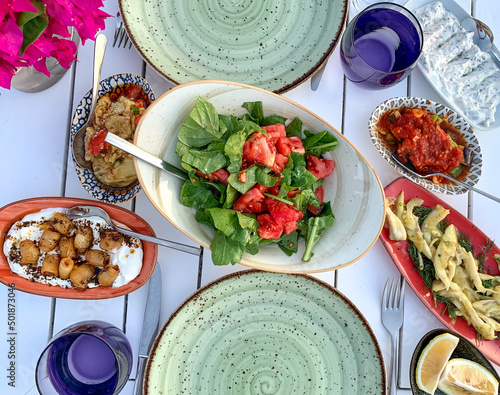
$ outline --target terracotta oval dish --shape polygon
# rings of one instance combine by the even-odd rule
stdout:
[[[300,118],[304,128],[315,134],[327,130],[337,138],[337,148],[325,154],[325,158],[333,159],[336,164],[334,172],[323,181],[325,191],[324,201],[330,201],[335,220],[333,226],[327,229],[313,248],[313,256],[307,263],[301,260],[305,247],[304,242],[299,242],[299,252],[288,257],[275,243],[261,246],[257,255],[244,254],[240,263],[261,270],[284,272],[316,272],[332,270],[351,264],[366,254],[378,238],[384,221],[384,195],[380,182],[373,169],[359,151],[337,130],[320,118],[303,107],[279,95],[251,86],[229,82],[213,81],[202,81],[185,84],[171,89],[153,103],[146,111],[138,127],[134,141],[136,145],[180,168],[180,159],[176,154],[177,134],[183,122],[194,106],[199,96],[211,102],[219,114],[241,116],[247,112],[242,106],[243,102],[262,101],[264,115],[280,115],[288,119]],[[135,160],[136,168],[141,185],[147,196],[160,213],[182,232],[205,248],[209,248],[216,232],[208,226],[197,222],[195,216],[197,209],[181,205],[180,194],[183,180],[143,162]]]
[[[435,114],[442,118],[447,118],[447,121],[460,131],[467,142],[469,148],[473,154],[473,163],[472,161],[470,172],[462,182],[472,186],[476,185],[481,175],[482,167],[482,158],[481,149],[477,138],[468,124],[465,119],[449,108],[441,104],[425,99],[414,97],[396,97],[387,100],[380,104],[372,113],[369,120],[369,127],[370,137],[375,147],[385,160],[400,173],[413,181],[419,185],[432,191],[446,194],[455,195],[466,193],[468,189],[453,183],[439,184],[434,184],[431,179],[420,178],[412,174],[395,162],[378,131],[377,123],[382,115],[387,111],[404,107],[423,109]]]
[[[424,335],[415,348],[410,364],[410,383],[412,391],[414,395],[427,395],[429,394],[419,388],[416,382],[416,377],[415,373],[419,358],[422,352],[432,339],[439,335],[448,333],[454,336],[458,337],[459,341],[450,358],[461,358],[475,362],[481,365],[489,371],[500,382],[500,378],[495,369],[485,356],[480,352],[476,346],[464,337],[456,332],[444,329],[435,329]],[[445,395],[441,390],[437,389],[434,395]]]
[[[80,205],[90,205],[102,208],[109,214],[111,218],[137,232],[147,235],[154,236],[154,232],[147,222],[133,212],[120,207],[84,199],[60,197],[41,197],[17,201],[0,208],[0,235],[2,242],[2,248],[0,252],[0,281],[4,284],[15,284],[15,288],[21,291],[44,296],[72,299],[103,299],[121,296],[129,293],[139,288],[146,283],[152,274],[157,261],[157,244],[143,242],[143,262],[141,270],[138,276],[130,282],[120,287],[101,287],[89,288],[83,291],[78,291],[74,289],[48,285],[28,280],[12,272],[3,251],[3,246],[6,234],[9,230],[11,225],[25,216],[47,208],[68,208]]]
[[[96,178],[92,170],[81,167],[73,156],[73,162],[76,173],[85,190],[95,199],[108,203],[122,203],[134,197],[140,191],[140,183],[136,180],[129,185],[124,187],[112,187],[104,184]],[[120,91],[120,87],[127,86],[131,84],[140,86],[142,90],[140,96],[144,96],[146,102],[154,102],[155,96],[151,87],[146,80],[139,76],[131,74],[118,74],[109,77],[101,81],[98,94],[98,99],[108,93],[118,94]],[[92,93],[90,89],[77,106],[74,114],[70,131],[71,143],[78,130],[88,121],[91,102],[91,97]]]
[[[174,83],[179,84],[202,79],[222,79],[246,83],[279,93],[288,91],[306,80],[330,57],[339,41],[347,19],[348,0],[301,1],[275,0],[271,2],[221,0],[213,1],[153,0],[147,1],[119,0],[120,13],[129,36],[142,57],[159,73]]]
[[[408,241],[392,241],[389,237],[389,230],[384,228],[380,236],[382,242],[395,264],[417,296],[437,319],[441,321],[447,328],[458,333],[475,344],[486,357],[496,364],[500,364],[500,339],[490,340],[478,339],[478,334],[474,328],[468,324],[465,319],[450,318],[446,311],[446,305],[441,302],[435,302],[432,293],[426,285],[422,277],[416,269],[407,249]],[[405,178],[399,178],[385,187],[386,197],[396,197],[404,190],[405,202],[415,197],[423,200],[423,206],[434,207],[438,204],[450,211],[446,218],[457,230],[469,236],[471,243],[476,254],[482,251],[483,247],[491,241],[486,235],[465,217],[455,210],[448,204],[440,199],[434,194]],[[492,258],[494,254],[500,254],[500,248],[494,244],[487,254],[486,264],[492,275],[500,275],[498,267]]]
[[[251,270],[232,274],[215,281],[197,291],[176,310],[161,330],[152,347],[145,374],[144,394],[254,394],[258,393],[291,394],[348,394],[353,395],[386,394],[386,380],[383,357],[376,338],[367,321],[350,300],[333,287],[310,276],[295,274],[274,273]]]

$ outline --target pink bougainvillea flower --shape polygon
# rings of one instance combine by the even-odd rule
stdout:
[[[9,14],[10,18],[16,20],[16,13],[23,12],[37,12],[35,7],[30,0],[2,0],[0,3],[0,22],[4,19],[7,14]]]
[[[14,56],[18,54],[23,42],[23,37],[22,32],[15,22],[11,19],[7,19],[5,23],[0,27],[0,51]]]
[[[74,54],[76,53],[77,47],[73,41],[62,39],[55,37],[54,40],[55,47],[56,49],[51,53],[52,57],[56,58],[61,65],[63,67],[67,69],[70,68],[72,62],[76,60]]]

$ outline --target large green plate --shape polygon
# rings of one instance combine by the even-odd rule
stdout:
[[[146,369],[144,388],[146,394],[274,394],[293,395],[338,394],[361,395],[386,393],[386,380],[382,354],[374,334],[363,316],[348,299],[334,288],[307,275],[264,272],[251,270],[229,275],[202,288],[181,305],[164,326],[154,343]]]
[[[127,31],[133,43],[142,56],[155,70],[174,83],[178,84],[203,79],[224,80],[245,83],[278,93],[285,92],[306,80],[327,60],[340,39],[347,17],[348,0],[200,0],[196,1],[178,0],[119,0],[120,11]]]

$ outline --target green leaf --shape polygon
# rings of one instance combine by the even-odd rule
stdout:
[[[260,125],[262,126],[266,126],[278,124],[285,124],[287,118],[277,115],[272,115],[265,117],[260,121]]]
[[[198,148],[206,146],[212,142],[220,140],[226,130],[226,125],[219,122],[219,116],[214,106],[209,102],[201,97],[199,97],[194,107],[184,121],[178,133],[178,138],[182,143],[192,147]]]
[[[225,235],[222,231],[217,231],[212,241],[211,246],[212,256],[212,260],[215,265],[228,265],[229,263],[234,264],[241,262],[242,255],[245,250],[245,246],[243,244],[233,240]]]
[[[229,184],[228,185],[226,189],[226,199],[223,204],[222,208],[231,208],[239,196],[239,192]]]
[[[298,233],[299,232],[295,231],[287,235],[286,234],[282,236],[278,243],[279,248],[286,254],[290,256],[297,252],[298,248]]]
[[[205,174],[209,174],[218,170],[226,166],[228,162],[226,157],[223,152],[224,148],[224,143],[222,142],[211,143],[205,150],[200,150],[190,149],[183,155],[181,160]]]
[[[243,155],[243,147],[247,137],[247,133],[243,130],[233,134],[228,138],[226,143],[224,147],[224,152],[228,159],[230,163],[227,169],[230,173],[238,172],[241,167]]]
[[[297,117],[284,129],[286,129],[286,133],[287,137],[302,137],[302,121]]]
[[[278,177],[274,177],[265,172],[263,169],[258,166],[254,165],[238,173],[234,173],[230,175],[228,179],[228,183],[239,192],[243,194],[249,190],[257,183],[267,187],[271,187],[275,185]],[[242,173],[246,173],[246,182],[241,182],[239,174]]]
[[[23,19],[27,21],[19,26],[23,34],[23,41],[22,45],[20,49],[20,55],[23,55],[27,47],[39,38],[48,25],[48,18],[46,14],[39,14],[28,12],[24,12]]]
[[[219,201],[215,198],[213,192],[206,188],[199,180],[195,183],[192,182],[193,176],[191,179],[186,181],[183,185],[181,189],[180,198],[181,203],[186,206],[190,207],[197,206],[201,208],[207,208],[216,207],[219,205]]]
[[[256,123],[260,124],[263,118],[264,118],[262,102],[260,101],[256,101],[258,102],[247,102],[243,103],[242,107],[248,110],[249,114],[252,119],[256,121]]]
[[[306,169],[306,162],[304,158],[300,153],[292,152],[289,157],[290,159],[282,172],[282,184],[284,183],[292,187],[299,188],[305,188],[309,187],[317,181],[316,177]]]
[[[327,152],[335,149],[337,145],[337,138],[328,131],[324,131],[320,133],[316,134],[312,134],[311,132],[306,130],[305,133],[306,137],[303,141],[304,146],[307,154],[311,154],[319,157]]]
[[[306,262],[310,260],[314,254],[313,255],[312,249],[321,236],[327,229],[333,225],[334,221],[334,217],[329,215],[325,216],[313,217],[308,220],[308,229],[306,237],[306,248],[302,260],[306,261]]]

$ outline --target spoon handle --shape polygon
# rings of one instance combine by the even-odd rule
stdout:
[[[100,77],[104,56],[107,43],[107,37],[103,34],[98,34],[95,40],[94,55],[93,83],[92,90],[92,96],[91,107],[89,113],[89,120],[92,119],[94,112],[97,99],[98,95],[98,91],[100,82]]]
[[[150,242],[167,247],[180,251],[194,255],[200,255],[201,247],[195,247],[171,241],[166,240],[159,238],[138,233],[114,226],[117,231],[125,235],[131,236],[141,240]]]
[[[114,146],[148,163],[168,172],[177,177],[183,180],[188,180],[188,176],[186,172],[174,166],[144,150],[122,138],[112,133],[106,133],[105,141]]]
[[[475,192],[493,200],[499,203],[500,203],[500,198],[494,196],[486,192],[459,181],[452,177],[444,174],[439,173],[438,175],[447,179],[464,187]]]

